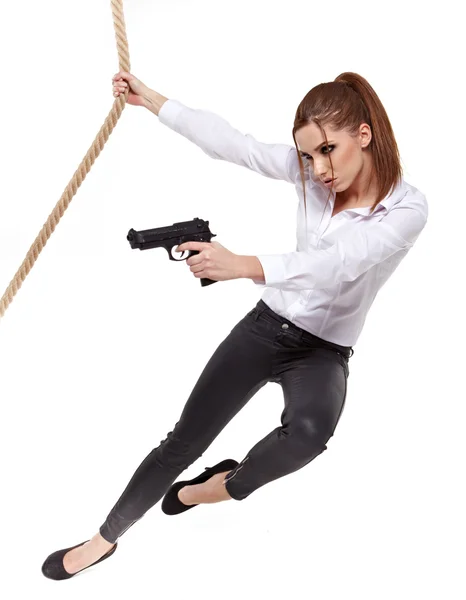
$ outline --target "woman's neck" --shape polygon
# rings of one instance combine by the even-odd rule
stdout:
[[[371,170],[373,166],[372,156],[368,153],[364,158],[363,166],[350,187],[342,192],[336,192],[336,201],[341,204],[348,205],[355,207],[371,206],[376,200],[378,193],[378,182],[375,173],[370,181]]]

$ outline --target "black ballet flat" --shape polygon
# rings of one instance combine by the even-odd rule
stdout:
[[[186,505],[181,502],[178,497],[179,490],[185,486],[199,484],[205,482],[214,475],[225,471],[230,471],[236,467],[239,463],[232,459],[227,459],[210,468],[206,468],[205,471],[195,478],[188,481],[182,481],[174,483],[169,489],[162,501],[161,506],[163,512],[168,515],[173,515],[178,514],[195,507],[199,504]]]
[[[99,559],[90,565],[73,574],[69,574],[65,569],[63,563],[63,559],[66,553],[73,549],[83,545],[89,540],[69,548],[56,551],[48,556],[42,566],[42,572],[45,577],[55,580],[61,580],[68,579],[88,568],[95,565],[109,557],[114,553],[117,547],[118,543],[117,543],[105,554]]]

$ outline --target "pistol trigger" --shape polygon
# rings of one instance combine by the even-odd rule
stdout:
[[[183,242],[180,242],[180,243],[173,246],[169,252],[170,256],[170,259],[177,262],[180,262],[190,257],[184,255],[188,252],[190,251],[184,250],[175,254],[181,254],[180,258],[175,258],[172,253],[176,250],[174,249]]]

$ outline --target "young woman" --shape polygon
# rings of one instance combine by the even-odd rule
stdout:
[[[64,580],[114,554],[118,538],[164,496],[161,508],[168,514],[176,514],[203,503],[245,499],[261,486],[304,467],[327,448],[326,444],[333,435],[345,403],[350,357],[374,298],[417,239],[427,221],[428,206],[424,195],[403,180],[398,149],[389,119],[375,91],[363,77],[347,71],[331,82],[319,84],[308,92],[297,108],[292,132],[295,145],[261,143],[233,128],[228,122],[211,112],[192,109],[158,94],[128,72],[120,72],[112,78],[114,94],[128,93],[127,103],[148,108],[163,123],[199,146],[208,156],[244,166],[267,177],[288,181],[295,186],[299,200],[297,220],[297,250],[279,255],[239,256],[217,243],[188,242],[177,249],[200,251],[186,261],[195,277],[223,280],[245,277],[266,288],[261,300],[235,327],[215,351],[198,380],[172,432],[143,460],[97,533],[91,540],[50,554],[41,568],[45,577]],[[240,463],[227,459],[192,480],[174,483],[181,473],[199,458],[245,403],[268,381],[282,385],[285,404],[280,425],[254,446]]]

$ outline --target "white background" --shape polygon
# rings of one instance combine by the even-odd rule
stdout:
[[[212,158],[162,124],[146,109],[128,105],[109,140],[0,324],[1,406],[1,596],[10,598],[122,598],[236,598],[241,597],[355,599],[361,600],[464,599],[464,455],[464,262],[464,129],[460,54],[464,49],[458,3],[389,2],[382,8],[371,2],[316,2],[136,0],[124,2],[132,72],[150,87],[189,106],[215,111],[237,128],[265,142],[293,143],[291,133],[295,109],[309,89],[346,71],[356,71],[372,84],[388,112],[402,155],[405,179],[427,195],[430,219],[418,242],[376,298],[351,360],[346,410],[326,453],[301,470],[261,488],[245,500],[204,505],[173,518],[162,514],[159,503],[123,536],[114,557],[64,583],[44,579],[39,567],[50,552],[79,543],[94,535],[140,462],[170,432],[207,360],[235,324],[260,299],[261,289],[245,278],[203,288],[184,263],[172,263],[164,250],[131,251],[126,231],[163,226],[197,217],[207,219],[219,242],[240,255],[294,251],[296,200],[294,187]],[[113,103],[111,77],[119,71],[110,2],[14,1],[0,4],[1,97],[0,286],[3,293],[98,132]],[[278,424],[283,402],[279,385],[264,387],[183,475],[188,479],[225,458],[241,460],[252,446]]]

